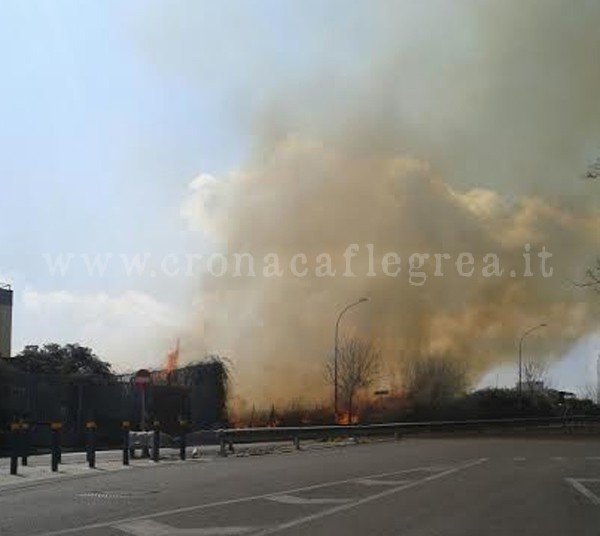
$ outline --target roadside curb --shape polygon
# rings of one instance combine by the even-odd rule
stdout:
[[[76,473],[65,473],[59,469],[58,473],[50,473],[42,477],[27,481],[28,477],[21,475],[16,476],[24,481],[2,484],[0,479],[0,497],[16,492],[59,482],[76,480],[101,476],[128,470],[148,470],[168,466],[173,466],[193,463],[198,464],[230,459],[242,459],[259,456],[266,456],[276,454],[295,454],[299,452],[315,452],[325,450],[355,446],[357,442],[349,441],[329,442],[325,443],[317,442],[306,445],[299,451],[287,445],[279,444],[272,444],[261,447],[254,445],[250,448],[244,448],[244,445],[238,445],[238,450],[225,458],[215,455],[203,455],[197,458],[188,457],[186,461],[164,458],[158,464],[149,460],[147,464],[134,464],[126,466],[120,464],[110,468],[104,468],[101,463],[95,468]],[[75,464],[64,464],[61,466],[75,465],[85,467],[85,462]]]
[[[59,470],[58,473],[51,473],[49,476],[35,479],[30,481],[17,482],[6,484],[0,484],[0,497],[11,493],[17,491],[28,489],[54,483],[95,477],[116,473],[128,470],[145,470],[158,468],[167,466],[178,465],[190,462],[195,463],[201,462],[205,463],[210,460],[206,458],[203,460],[199,459],[186,461],[176,460],[162,460],[158,463],[148,463],[148,465],[133,465],[117,467],[113,469],[106,469],[101,466],[78,473],[65,473]],[[27,478],[19,474],[19,478],[28,479]]]

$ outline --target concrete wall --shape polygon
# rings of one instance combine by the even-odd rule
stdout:
[[[0,357],[11,357],[12,324],[12,315],[13,291],[5,288],[0,288]]]

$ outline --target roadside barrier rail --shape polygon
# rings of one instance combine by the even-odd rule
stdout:
[[[209,443],[218,443],[220,455],[225,456],[234,451],[234,444],[260,443],[292,441],[295,449],[300,450],[302,440],[325,440],[341,438],[380,437],[393,437],[398,440],[404,435],[424,433],[454,433],[462,431],[476,432],[510,430],[560,430],[571,432],[577,428],[590,427],[595,432],[600,432],[600,415],[566,415],[568,416],[441,421],[413,422],[400,422],[365,425],[358,424],[348,425],[244,428],[226,428],[210,431],[192,432],[190,423],[182,419],[179,423],[179,435],[173,437],[160,432],[160,422],[154,421],[151,431],[132,431],[130,421],[122,421],[122,437],[123,465],[129,465],[137,449],[142,449],[142,455],[156,462],[160,461],[160,447],[178,448],[180,461],[186,460],[186,448]],[[18,471],[18,461],[21,456],[23,466],[27,466],[27,458],[30,453],[29,434],[29,423],[13,422],[10,428],[10,473],[15,476]],[[62,423],[53,421],[50,425],[51,434],[50,453],[51,470],[56,473],[62,460],[61,435]],[[97,423],[88,420],[85,424],[86,434],[86,457],[89,468],[96,467]]]
[[[346,437],[380,437],[393,436],[397,438],[404,434],[426,432],[442,432],[473,431],[553,427],[570,428],[592,423],[600,423],[600,416],[586,415],[570,415],[562,417],[542,417],[441,421],[413,422],[401,422],[365,425],[356,424],[352,425],[282,427],[234,428],[221,429],[217,431],[217,437],[221,447],[220,454],[226,456],[227,450],[232,451],[234,443],[253,443],[287,441],[293,441],[295,447],[299,448],[301,440],[322,440]]]

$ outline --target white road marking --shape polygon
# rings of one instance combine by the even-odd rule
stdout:
[[[148,490],[146,491],[104,491],[80,493],[77,497],[85,498],[100,499],[143,499],[158,492],[154,490]]]
[[[600,461],[600,457],[586,457],[585,459],[589,461]]]
[[[553,461],[563,461],[567,458],[560,456],[556,456],[549,458]]]
[[[270,500],[284,504],[301,505],[337,504],[342,504],[354,500],[349,498],[307,498],[283,494],[285,495],[275,495],[267,498]]]
[[[403,485],[412,481],[408,480],[392,480],[370,479],[361,479],[356,481],[357,485],[358,484],[369,486],[380,486],[385,485],[392,486]]]
[[[435,466],[431,466],[421,469],[424,471],[429,472],[433,472],[444,471],[452,467],[449,465],[433,465]],[[414,470],[418,472],[419,469]]]
[[[269,528],[253,534],[253,536],[265,536],[277,533],[316,520],[369,503],[430,481],[432,481],[457,472],[486,462],[488,458],[482,458],[477,460],[458,466],[443,472],[434,474],[398,487],[393,488],[346,504],[335,507],[310,515],[298,518],[290,522],[281,524],[273,528]]]
[[[355,482],[357,477],[353,477],[348,479],[333,481],[302,487],[256,495],[224,500],[161,511],[129,518],[91,524],[74,528],[64,529],[38,534],[35,536],[57,536],[66,534],[81,533],[82,531],[110,527],[117,524],[185,513],[217,507],[250,502],[262,499],[267,499],[273,495],[290,494],[294,494],[299,492],[320,489]],[[430,471],[433,466],[423,466],[414,468],[368,475],[359,478],[374,479],[398,475],[420,471]]]
[[[564,479],[575,488],[579,492],[587,498],[592,504],[596,505],[600,505],[600,498],[590,490],[583,484],[590,482],[600,483],[600,479],[588,479],[586,478],[582,479],[568,478]]]
[[[177,528],[151,520],[139,520],[129,522],[114,526],[118,530],[134,536],[235,536],[245,534],[257,530],[257,527],[241,527],[243,526],[196,528]]]
[[[513,460],[514,461],[518,462],[523,461],[527,460],[526,459],[525,457],[514,457]]]

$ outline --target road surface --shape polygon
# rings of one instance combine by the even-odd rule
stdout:
[[[456,536],[509,535],[600,535],[600,439],[521,439],[459,438],[455,439],[410,439],[312,451],[200,461],[196,460],[142,469],[136,468],[84,478],[65,479],[21,489],[0,491],[0,535],[8,535],[171,536],[302,535],[320,536],[377,535],[411,536],[440,535]]]

